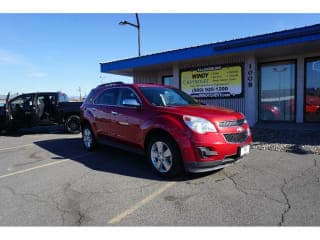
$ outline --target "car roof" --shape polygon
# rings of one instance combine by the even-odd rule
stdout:
[[[97,86],[96,89],[102,88],[117,87],[124,87],[128,86],[135,87],[163,87],[167,88],[167,87],[171,88],[172,86],[165,85],[152,83],[130,83],[116,82],[112,82],[110,83],[102,84]]]

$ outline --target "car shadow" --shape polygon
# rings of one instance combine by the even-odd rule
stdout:
[[[41,134],[67,134],[65,131],[64,126],[57,125],[54,125],[50,126],[38,126],[34,127],[26,128],[19,129],[15,131],[8,131],[10,132],[3,130],[4,131],[0,131],[0,136],[13,137],[21,137],[26,135]]]
[[[153,171],[151,167],[147,161],[146,157],[107,146],[98,146],[96,150],[92,152],[89,152],[83,147],[81,138],[77,137],[78,138],[63,138],[50,140],[46,140],[34,142],[39,147],[56,155],[53,159],[59,160],[70,159],[70,161],[74,161],[80,163],[89,168],[96,171],[105,172],[126,176],[162,181],[183,181],[197,179],[212,174],[212,172],[207,173],[195,174],[185,173],[178,177],[169,180],[160,177],[155,173]]]

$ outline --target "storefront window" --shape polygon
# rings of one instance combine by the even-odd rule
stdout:
[[[295,116],[295,63],[287,62],[285,63],[278,63],[266,64],[262,65],[260,69],[261,73],[260,86],[260,120],[269,121],[293,121]]]
[[[173,77],[172,75],[168,76],[163,76],[162,79],[163,84],[166,85],[175,86],[174,82]]]
[[[306,79],[305,100],[305,120],[309,122],[320,122],[320,57],[319,59],[307,61],[306,64]]]

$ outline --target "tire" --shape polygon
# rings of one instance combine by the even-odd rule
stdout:
[[[96,141],[93,132],[91,128],[88,124],[87,124],[83,126],[82,133],[82,141],[85,148],[89,151],[93,151],[94,150],[96,146]]]
[[[183,167],[182,160],[178,145],[176,143],[171,137],[164,135],[158,135],[160,136],[155,136],[150,139],[147,150],[147,157],[150,164],[152,168],[156,174],[162,177],[168,178],[172,178],[180,175],[183,171]]]
[[[76,133],[80,133],[80,117],[76,115],[72,115],[68,116],[65,122],[65,128],[66,132],[76,134]]]

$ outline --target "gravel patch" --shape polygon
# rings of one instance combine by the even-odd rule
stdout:
[[[299,125],[293,126],[295,127],[273,129],[269,128],[264,128],[260,126],[252,128],[252,134],[253,138],[252,147],[253,149],[268,150],[275,151],[288,152],[302,154],[316,154],[320,155],[320,128],[308,129],[303,127]]]

